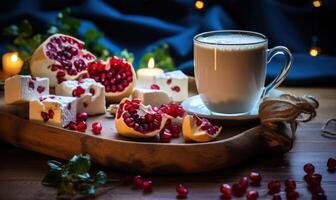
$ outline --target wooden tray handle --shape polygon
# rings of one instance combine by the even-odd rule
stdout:
[[[307,122],[313,119],[316,115],[316,109],[318,108],[319,104],[315,97],[307,95],[301,97],[297,97],[291,94],[283,94],[278,98],[274,99],[270,98],[265,98],[259,107],[260,118],[263,130],[261,136],[264,142],[264,146],[269,152],[277,154],[282,154],[288,152],[292,148],[295,137],[295,133],[299,122]]]

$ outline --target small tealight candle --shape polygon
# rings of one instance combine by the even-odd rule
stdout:
[[[154,80],[154,78],[156,75],[163,74],[164,72],[163,70],[159,68],[155,68],[155,63],[154,58],[150,58],[148,62],[148,68],[143,68],[138,70],[137,73],[137,86],[139,87],[146,88],[150,88],[151,84],[153,84]]]
[[[9,75],[13,75],[17,74],[21,71],[23,63],[23,62],[19,57],[17,52],[11,52],[4,54],[2,58],[3,68],[4,73],[5,73]]]

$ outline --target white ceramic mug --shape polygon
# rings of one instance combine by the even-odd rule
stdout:
[[[256,105],[263,96],[267,95],[270,90],[277,87],[285,78],[292,64],[292,56],[290,52],[286,47],[280,46],[268,49],[268,41],[267,37],[259,33],[247,31],[235,30],[226,30],[224,31],[217,31],[207,32],[199,34],[194,37],[194,66],[197,88],[202,100],[208,109],[213,112],[219,114],[246,114]],[[265,86],[266,68],[267,63],[276,55],[281,54],[285,56],[285,64],[278,76],[269,85]]]

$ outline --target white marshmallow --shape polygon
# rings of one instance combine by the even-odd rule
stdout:
[[[29,102],[29,119],[40,122],[44,122],[53,125],[61,127],[65,127],[72,121],[76,121],[76,109],[77,99],[73,97],[66,97],[60,96],[50,95],[41,97],[37,100],[33,100]],[[48,117],[43,116],[47,115]]]
[[[34,78],[28,75],[16,75],[14,76],[6,79],[5,82],[5,103],[8,104],[12,104],[28,102],[31,100],[38,99],[42,96],[44,95],[48,95],[49,93],[49,79],[47,78],[37,78],[39,77]]]
[[[135,99],[140,99],[144,105],[149,105],[159,107],[163,104],[167,104],[171,102],[172,100],[171,96],[165,91],[161,90],[157,90],[140,88],[135,88],[132,94],[132,98]]]
[[[167,72],[168,73],[158,75],[154,77],[154,83],[158,85],[160,89],[165,91],[172,97],[173,101],[181,102],[187,98],[188,98],[188,78],[182,71],[178,70],[177,71]]]
[[[55,91],[56,95],[65,96],[73,96],[73,92],[78,86],[82,87],[85,91],[78,99],[77,108],[77,112],[85,112],[90,115],[105,113],[105,89],[103,85],[90,78],[86,78],[79,81],[74,80],[70,80],[64,81],[56,86]]]

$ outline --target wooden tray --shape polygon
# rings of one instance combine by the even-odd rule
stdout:
[[[71,158],[74,154],[85,153],[90,154],[93,161],[104,166],[135,172],[148,173],[194,173],[211,171],[234,165],[245,160],[254,155],[261,149],[262,143],[260,137],[262,129],[258,121],[250,122],[244,125],[232,126],[232,122],[222,122],[223,130],[218,140],[205,143],[185,143],[182,137],[177,139],[173,139],[171,143],[159,143],[157,138],[142,140],[131,140],[118,135],[114,126],[114,119],[108,114],[89,118],[87,134],[29,121],[27,118],[28,105],[12,106],[4,105],[3,99],[0,100],[0,139],[16,146],[58,158],[67,159]],[[97,136],[93,135],[90,130],[91,124],[96,121],[100,121],[103,125],[103,130],[101,135]],[[195,94],[195,84],[193,79],[190,79],[190,86],[191,94]]]

